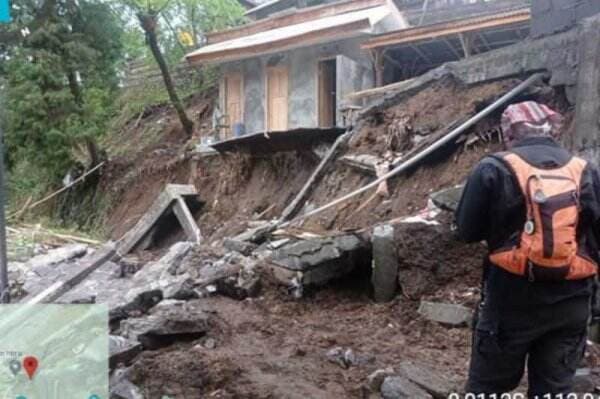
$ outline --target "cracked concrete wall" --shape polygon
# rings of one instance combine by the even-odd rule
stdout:
[[[288,93],[288,129],[303,127],[318,127],[318,65],[319,61],[330,59],[336,59],[337,87],[337,104],[338,110],[344,96],[352,92],[373,87],[373,69],[369,57],[360,51],[360,39],[350,39],[342,41],[330,43],[234,62],[227,63],[220,66],[221,73],[234,72],[241,72],[243,76],[244,110],[244,123],[248,134],[266,131],[266,69],[270,66],[287,66],[289,72]],[[338,111],[338,124],[343,123]]]

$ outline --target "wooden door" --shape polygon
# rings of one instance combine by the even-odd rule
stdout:
[[[288,126],[288,69],[285,67],[271,67],[267,69],[267,131],[282,131],[287,130]]]
[[[232,73],[227,75],[224,77],[225,109],[225,114],[228,118],[229,127],[228,131],[230,136],[232,127],[237,123],[242,123],[243,119],[242,115],[243,111],[242,104],[243,100],[242,89],[242,75],[239,73]]]
[[[325,128],[335,126],[336,118],[336,64],[335,60],[319,61],[318,68],[318,92],[319,90],[318,103],[319,126]]]

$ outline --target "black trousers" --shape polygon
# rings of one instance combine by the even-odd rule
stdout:
[[[526,365],[528,372],[528,397],[533,398],[546,399],[554,395],[570,393],[572,382],[576,369],[583,357],[587,335],[587,328],[590,311],[590,298],[586,296],[567,299],[556,304],[549,305],[513,308],[500,310],[484,303],[480,308],[474,330],[469,375],[466,392],[477,394],[496,394],[499,399],[501,394],[514,390],[520,384]]]

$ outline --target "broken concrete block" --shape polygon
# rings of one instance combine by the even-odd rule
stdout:
[[[51,250],[46,254],[36,256],[26,262],[26,268],[35,272],[36,269],[51,266],[83,256],[87,253],[88,246],[83,244],[73,244]]]
[[[126,319],[121,322],[120,329],[123,336],[133,340],[137,340],[147,349],[155,349],[169,345],[179,340],[185,340],[196,339],[204,335],[209,329],[209,314],[203,311],[198,301],[190,301],[180,305],[166,306],[156,308],[149,314],[143,317]]]
[[[111,376],[109,381],[110,393],[110,399],[144,399],[144,396],[142,392],[139,387],[138,387],[129,380],[129,369],[117,369]]]
[[[228,250],[237,252],[245,256],[249,256],[258,246],[255,244],[249,242],[236,240],[231,238],[226,238],[223,243],[223,246]]]
[[[163,297],[163,294],[161,290],[154,290],[150,291],[145,291],[141,293],[131,301],[128,302],[110,309],[109,314],[109,322],[111,325],[129,317],[135,316],[139,316],[148,312],[152,308],[162,301]]]
[[[351,252],[366,247],[365,243],[355,235],[344,235],[335,237],[306,240],[287,245],[280,249],[273,252],[271,259],[272,262],[288,269],[298,271],[306,271],[327,262],[341,258],[346,253]]]
[[[429,320],[452,326],[467,326],[471,324],[473,317],[473,310],[470,309],[461,305],[441,303],[437,303],[425,301],[421,301],[418,311],[422,316]]]
[[[177,276],[178,267],[184,258],[192,248],[192,244],[188,242],[178,242],[172,246],[166,254],[156,262],[152,262],[146,265],[134,275],[131,281],[132,287],[128,292],[125,297],[127,301],[134,301],[137,297],[145,292],[160,290],[164,298],[173,298],[178,299],[188,297],[192,288],[191,278],[186,272]]]
[[[379,369],[370,374],[367,378],[367,386],[371,392],[380,392],[381,386],[386,378],[393,375],[395,373],[393,368],[388,368],[384,369]]]
[[[256,276],[244,279],[234,276],[221,279],[216,281],[217,292],[225,296],[238,300],[243,300],[249,297],[255,297],[259,294],[261,287],[260,277]]]
[[[381,386],[381,394],[384,399],[432,399],[432,396],[421,388],[404,377],[400,376],[390,376],[385,378]]]
[[[168,184],[165,189],[157,198],[145,214],[141,217],[133,228],[121,239],[118,250],[119,254],[125,255],[131,251],[151,230],[162,215],[172,206],[175,214],[184,229],[189,240],[198,243],[201,238],[199,230],[194,220],[190,220],[189,210],[185,204],[183,197],[188,196],[197,196],[197,189],[191,185]]]
[[[350,348],[335,347],[326,352],[326,358],[331,362],[337,364],[346,369],[352,366],[363,366],[374,361],[375,357],[371,355],[365,354],[357,354],[354,350]]]
[[[120,365],[128,366],[131,362],[142,350],[142,345],[138,342],[120,336],[110,335],[109,338],[109,365],[112,370]]]
[[[436,399],[445,399],[453,392],[457,392],[457,387],[453,383],[443,378],[431,367],[423,365],[419,365],[409,361],[403,361],[399,367],[399,373],[429,393]]]
[[[371,279],[374,290],[374,299],[378,302],[386,302],[391,300],[395,297],[397,289],[398,260],[394,235],[394,228],[389,225],[376,226],[372,234],[373,266],[373,270]]]

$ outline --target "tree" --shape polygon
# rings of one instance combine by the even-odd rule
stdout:
[[[59,180],[74,163],[71,151],[72,146],[78,143],[85,143],[90,149],[90,158],[94,159],[96,138],[104,133],[111,114],[111,106],[118,87],[116,64],[121,56],[122,47],[120,41],[122,23],[108,5],[90,0],[46,0],[43,5],[54,8],[44,11],[44,22],[31,32],[10,43],[4,50],[4,68],[0,74],[5,82],[6,98],[6,140],[9,165],[15,171],[21,171],[19,185],[31,180],[34,184],[51,185]],[[15,21],[5,32],[20,30],[24,26],[32,27],[32,21],[39,20],[40,11],[35,8],[22,7]]]
[[[136,0],[125,0],[125,5],[131,8],[138,20],[141,28],[144,32],[147,44],[159,68],[170,100],[172,105],[176,111],[181,124],[185,132],[191,136],[193,132],[193,123],[186,114],[182,103],[177,94],[170,71],[159,44],[157,30],[160,13],[169,5],[170,0],[156,0],[152,1]]]

